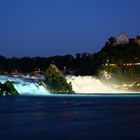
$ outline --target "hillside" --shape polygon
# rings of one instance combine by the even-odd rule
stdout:
[[[36,57],[32,58],[28,57],[18,58],[14,57],[10,58],[7,58],[3,56],[0,56],[0,73],[2,74],[6,73],[11,74],[24,73],[37,74],[35,73],[39,71],[39,72],[43,73],[50,64],[54,64],[61,70],[63,74],[68,75],[97,75],[99,69],[106,65],[111,65],[113,64],[118,65],[140,63],[140,47],[136,42],[132,41],[126,44],[117,44],[115,41],[117,40],[113,37],[110,37],[106,42],[102,49],[99,52],[95,53],[82,53],[84,54],[77,53],[75,56],[71,55],[58,56],[48,57]]]

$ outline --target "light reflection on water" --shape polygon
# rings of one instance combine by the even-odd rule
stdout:
[[[0,138],[5,140],[8,139],[32,139],[36,140],[41,139],[67,139],[82,139],[84,140],[88,138],[95,139],[120,139],[140,139],[140,132],[139,134],[140,126],[140,96],[121,96],[87,96],[83,97],[73,96],[69,96],[62,96],[30,97],[24,97],[26,96],[18,97],[0,97]]]

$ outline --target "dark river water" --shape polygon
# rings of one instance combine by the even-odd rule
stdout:
[[[127,139],[136,140],[140,140],[140,96],[113,96],[108,95],[104,96],[58,96],[28,97],[24,96],[14,97],[0,97],[0,140],[26,140],[30,139],[37,140],[51,140],[55,139],[60,140],[86,140],[90,139],[95,140],[101,139],[102,140],[129,140]]]

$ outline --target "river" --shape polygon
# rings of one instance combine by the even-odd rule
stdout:
[[[87,95],[81,94],[83,95],[74,95],[44,96],[29,96],[7,97],[0,97],[0,140],[26,140],[30,139],[37,140],[54,140],[58,139],[63,140],[81,140],[92,139],[96,140],[100,139],[105,140],[126,140],[131,139],[135,140],[140,139],[140,95],[97,95]]]

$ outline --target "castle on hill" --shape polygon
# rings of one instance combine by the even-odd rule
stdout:
[[[119,45],[127,44],[131,43],[135,43],[139,45],[140,47],[140,36],[136,36],[135,38],[129,38],[126,34],[122,33],[116,38],[116,44]]]

